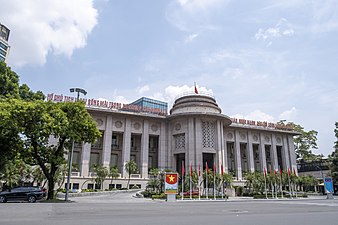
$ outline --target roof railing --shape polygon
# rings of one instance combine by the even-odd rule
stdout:
[[[203,91],[199,91],[197,95],[194,91],[187,91],[189,92],[184,92],[180,94],[175,97],[175,101],[180,98],[187,96],[205,96],[209,97],[213,99],[215,99],[214,95],[212,93]]]

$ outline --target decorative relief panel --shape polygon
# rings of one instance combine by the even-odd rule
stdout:
[[[258,136],[257,135],[253,135],[253,139],[254,141],[258,141]]]
[[[181,124],[180,123],[176,123],[175,126],[175,130],[178,131],[181,129]]]
[[[179,134],[174,136],[175,142],[175,149],[184,149],[185,147],[185,134]]]
[[[153,132],[157,132],[158,130],[158,125],[154,124],[152,126],[151,124],[151,129]]]
[[[99,127],[100,126],[103,125],[103,120],[101,119],[96,119],[95,121]]]
[[[214,148],[215,142],[215,123],[207,121],[203,121],[202,124],[203,146],[205,148]]]
[[[117,128],[121,128],[123,125],[122,121],[116,121],[115,124],[116,129]]]
[[[140,123],[136,122],[136,124],[135,122],[133,126],[135,130],[140,130],[141,126]]]
[[[276,140],[277,143],[280,144],[282,143],[280,142],[282,142],[280,137],[277,137]]]
[[[244,140],[246,139],[246,135],[244,134],[240,134],[241,139]]]
[[[265,140],[266,142],[270,142],[270,138],[267,136],[265,136]]]
[[[227,136],[228,139],[233,139],[233,134],[232,133],[228,133]]]

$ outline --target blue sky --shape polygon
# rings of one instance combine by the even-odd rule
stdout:
[[[228,0],[77,0],[47,0],[43,1],[29,0],[0,0],[0,22],[11,30],[10,39],[11,51],[7,62],[10,67],[20,75],[21,83],[26,83],[34,90],[42,90],[45,94],[52,93],[68,95],[69,87],[81,87],[87,90],[89,98],[102,98],[123,103],[130,102],[144,96],[166,101],[171,105],[175,97],[185,91],[192,90],[196,81],[200,90],[212,92],[224,114],[241,118],[274,122],[284,119],[300,124],[307,130],[318,130],[318,149],[313,152],[326,154],[331,153],[335,139],[333,130],[334,124],[338,119],[338,0],[321,1],[297,0],[254,0],[250,1]]]

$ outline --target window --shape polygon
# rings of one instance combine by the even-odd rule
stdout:
[[[175,140],[175,149],[184,149],[185,147],[185,134],[179,134],[174,136]]]
[[[87,187],[87,189],[89,189],[93,190],[94,186],[94,184],[88,184]]]
[[[215,132],[215,124],[212,122],[207,121],[203,121],[202,123],[202,127],[203,143],[203,147],[206,148],[214,148]]]
[[[73,188],[71,189],[79,189],[79,183],[73,183]]]
[[[117,167],[118,165],[118,155],[116,154],[111,154],[110,165],[110,167]]]
[[[91,171],[94,165],[99,165],[100,163],[100,154],[95,152],[91,152],[90,155],[90,171]]]

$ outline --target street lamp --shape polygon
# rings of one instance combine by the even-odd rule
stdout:
[[[65,199],[65,201],[68,201],[68,196],[70,185],[70,178],[72,170],[72,160],[74,148],[75,143],[73,139],[72,144],[72,146],[70,154],[68,154],[68,172],[66,188]],[[80,93],[83,93],[81,94],[86,95],[87,93],[84,89],[80,88],[70,88],[70,92],[73,93],[73,92],[77,92],[77,96],[76,101],[80,100],[79,99]]]

